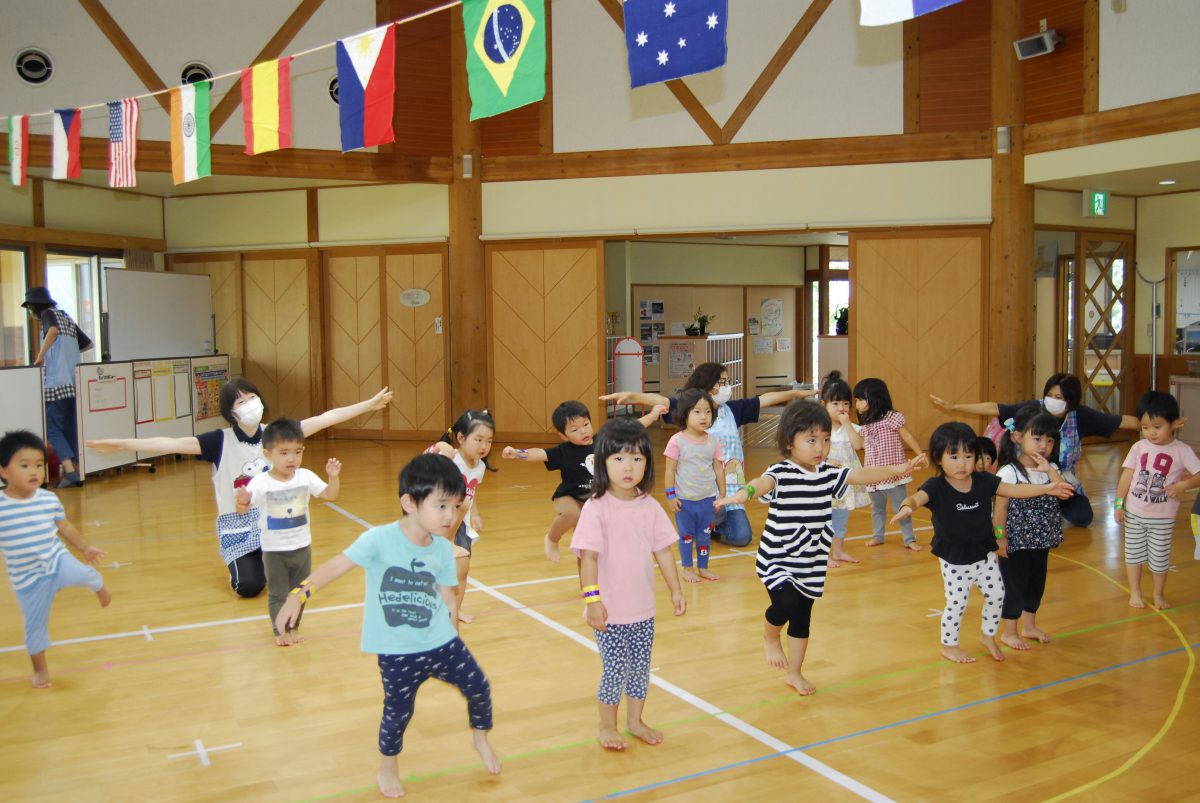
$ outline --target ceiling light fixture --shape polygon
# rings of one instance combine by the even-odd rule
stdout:
[[[1170,186],[1176,184],[1176,180],[1170,179],[1159,180],[1158,184],[1162,186]]]

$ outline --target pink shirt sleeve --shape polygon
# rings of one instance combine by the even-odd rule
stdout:
[[[1183,467],[1190,474],[1195,474],[1200,473],[1200,460],[1193,449],[1180,441]]]
[[[675,529],[666,513],[656,500],[647,497],[648,502],[654,511],[654,524],[652,542],[652,551],[657,552],[673,546],[679,539]]]
[[[895,410],[890,413],[890,419],[889,423],[892,428],[898,431],[901,428],[906,427],[906,417],[902,412]]]
[[[665,456],[678,461],[680,454],[680,450],[678,440],[682,433],[675,433],[669,440],[664,452]]]
[[[1138,458],[1141,452],[1142,441],[1138,440],[1130,449],[1122,465],[1124,469],[1138,470]]]
[[[603,554],[605,545],[599,512],[600,505],[589,499],[584,505],[582,509],[572,537],[571,546],[572,551],[579,557],[584,549]]]

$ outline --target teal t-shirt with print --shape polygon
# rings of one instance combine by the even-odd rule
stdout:
[[[438,586],[457,586],[457,577],[452,545],[447,539],[434,535],[429,546],[419,546],[412,543],[401,529],[398,521],[366,531],[343,552],[347,557],[365,570],[366,587],[361,648],[363,652],[388,655],[421,653],[441,647],[457,636],[449,611],[438,591]]]

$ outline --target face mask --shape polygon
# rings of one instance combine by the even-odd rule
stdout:
[[[244,427],[256,427],[261,421],[264,410],[261,400],[255,398],[246,401],[233,411],[234,418]]]
[[[1067,401],[1047,396],[1043,400],[1043,405],[1046,411],[1056,416],[1064,414],[1067,410]]]
[[[714,401],[719,405],[727,403],[731,399],[732,391],[728,385],[719,387],[717,392],[713,397]]]

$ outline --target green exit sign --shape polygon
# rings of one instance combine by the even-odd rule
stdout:
[[[1082,196],[1082,214],[1086,217],[1106,217],[1109,205],[1109,194],[1107,191],[1091,190],[1084,190]]]

